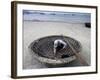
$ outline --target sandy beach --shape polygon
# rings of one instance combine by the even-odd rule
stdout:
[[[34,58],[32,54],[30,52],[29,54],[28,47],[30,44],[30,43],[39,38],[52,35],[63,35],[71,37],[77,40],[81,43],[82,47],[82,51],[81,54],[88,64],[91,64],[90,60],[91,56],[91,30],[90,32],[91,28],[86,28],[84,24],[82,23],[78,24],[80,23],[69,23],[65,22],[67,23],[63,22],[42,22],[28,21],[24,21],[23,24],[23,69],[30,69],[41,68],[45,68],[47,67],[43,64],[39,62],[35,59]],[[70,63],[65,65],[66,67],[81,66],[80,62],[77,60],[74,61]]]

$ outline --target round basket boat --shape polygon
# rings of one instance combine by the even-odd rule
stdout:
[[[49,36],[43,37],[33,41],[29,46],[29,51],[33,54],[34,58],[35,58],[39,61],[46,64],[52,65],[56,66],[54,65],[58,66],[66,64],[75,60],[76,58],[75,54],[74,53],[69,45],[63,50],[58,52],[56,56],[54,56],[53,47],[54,47],[53,44],[54,46],[54,41],[58,39],[63,40],[67,43],[68,41],[69,43],[74,49],[77,53],[78,54],[81,50],[81,46],[80,42],[79,42],[76,40],[72,38],[65,36],[61,36],[55,35],[53,36]]]

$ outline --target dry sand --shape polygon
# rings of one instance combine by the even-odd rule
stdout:
[[[81,53],[83,57],[87,62],[88,64],[92,63],[90,61],[91,54],[90,56],[91,46],[90,48],[91,44],[90,44],[91,39],[90,34],[91,34],[90,30],[91,30],[90,28],[86,28],[84,24],[72,23],[65,23],[61,22],[63,23],[57,22],[36,22],[28,21],[24,21],[23,26],[23,42],[24,40],[23,45],[23,68],[26,69],[42,68],[46,68],[47,67],[43,64],[34,59],[33,55],[30,53],[29,54],[28,47],[32,41],[33,41],[39,38],[52,35],[60,35],[62,34],[66,36],[69,36],[77,40],[81,43],[82,47],[82,51]],[[79,66],[82,64],[78,63],[80,62],[76,60],[68,64],[65,65],[67,66]]]

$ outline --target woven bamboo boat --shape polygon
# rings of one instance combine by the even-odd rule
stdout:
[[[53,50],[53,44],[54,46],[53,42],[58,39],[64,40],[67,44],[67,41],[74,49],[77,55],[80,51],[81,53],[81,46],[80,42],[70,37],[66,36],[52,35],[54,36],[49,36],[43,37],[33,41],[29,46],[29,51],[34,55],[34,59],[35,58],[42,63],[49,64],[49,65],[53,65],[57,66],[62,65],[69,63],[73,61],[77,58],[69,45],[63,50],[59,51],[56,56],[54,55]]]

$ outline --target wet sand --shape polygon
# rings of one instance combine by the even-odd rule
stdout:
[[[36,22],[28,21],[24,21],[23,24],[23,69],[31,69],[40,68],[44,68],[48,67],[46,66],[42,63],[38,62],[35,58],[34,60],[34,55],[33,55],[28,51],[28,47],[32,41],[33,41],[39,38],[52,35],[62,35],[62,34],[66,36],[69,36],[79,41],[80,42],[82,46],[82,50],[81,54],[88,64],[92,63],[90,61],[91,54],[90,56],[91,47],[90,42],[91,44],[90,40],[91,42],[90,32],[91,34],[90,30],[91,30],[90,28],[86,28],[84,24],[75,23],[71,23],[55,22]],[[70,63],[65,65],[66,67],[77,66],[81,66],[80,62],[77,60],[74,61]]]

